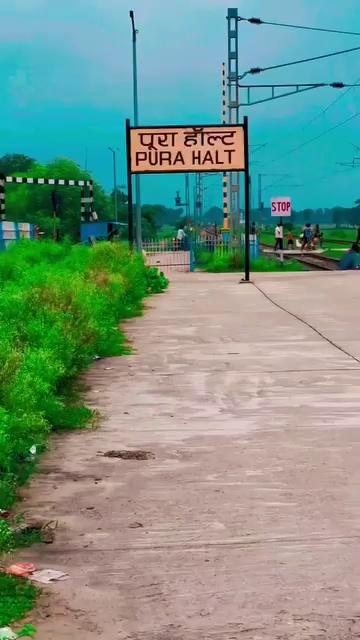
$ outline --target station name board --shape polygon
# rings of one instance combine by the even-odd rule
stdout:
[[[216,125],[208,125],[196,127],[172,127],[130,128],[130,145],[131,173],[172,173],[221,171],[245,171],[245,150],[244,129],[243,125],[224,126]]]

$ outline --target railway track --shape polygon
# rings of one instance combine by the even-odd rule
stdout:
[[[314,255],[309,255],[299,256],[295,258],[298,262],[310,267],[313,270],[326,270],[330,271],[337,270],[339,261],[340,260],[319,254]]]
[[[330,271],[337,270],[339,261],[337,259],[319,254],[315,254],[310,251],[304,253],[300,255],[284,255],[284,259],[291,259],[295,260],[308,267],[312,270],[323,270]],[[273,247],[271,245],[260,243],[260,247],[264,249],[270,249]]]

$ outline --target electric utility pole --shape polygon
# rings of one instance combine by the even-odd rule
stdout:
[[[138,31],[135,26],[135,20],[134,11],[130,10],[130,16],[132,27],[133,58],[133,88],[134,110],[134,127],[139,125],[138,94],[137,62],[137,37]],[[136,245],[138,251],[142,251],[142,230],[141,207],[140,178],[140,174],[135,174],[135,196],[136,202],[135,209]]]
[[[116,157],[116,149],[111,148],[113,147],[108,147],[109,151],[112,153],[113,157],[113,168],[114,200],[114,219],[117,223],[118,221],[118,216],[117,195],[117,178]]]

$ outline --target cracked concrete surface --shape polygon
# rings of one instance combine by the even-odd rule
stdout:
[[[266,294],[321,332],[325,337],[274,305],[252,285],[239,285],[235,275],[175,274],[169,293],[149,299],[146,315],[127,323],[126,331],[134,346],[134,355],[98,361],[87,375],[88,403],[100,410],[104,419],[100,430],[56,436],[25,496],[24,508],[33,514],[59,519],[60,525],[54,545],[39,545],[22,553],[22,559],[70,573],[70,580],[50,586],[32,618],[39,630],[39,640],[93,640],[193,640],[360,639],[360,372],[359,273],[309,273],[257,276],[256,281]],[[156,458],[140,461],[103,458],[103,451],[129,448],[152,451]]]

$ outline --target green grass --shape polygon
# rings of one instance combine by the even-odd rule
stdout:
[[[128,252],[127,248],[119,244],[106,243],[91,247],[23,242],[0,254],[0,509],[10,509],[16,496],[16,486],[26,480],[33,467],[30,450],[34,444],[40,452],[45,448],[48,435],[52,428],[63,429],[84,427],[93,413],[66,392],[70,382],[98,356],[103,357],[122,354],[127,349],[124,336],[117,327],[121,320],[140,313],[144,297],[150,293],[162,291],[168,282],[154,270],[146,268],[141,255]]]
[[[343,245],[342,249],[337,249],[335,244],[327,247],[325,243],[324,248],[325,250],[324,255],[328,256],[335,259],[340,260],[344,255],[344,253],[351,247],[344,247]]]
[[[325,241],[326,238],[336,240],[346,240],[350,243],[355,242],[357,235],[357,229],[338,229],[325,229],[323,230]]]
[[[35,468],[36,461],[29,450],[35,444],[38,454],[45,450],[50,430],[82,428],[94,417],[93,412],[83,406],[74,390],[76,376],[91,364],[96,357],[104,357],[129,353],[125,338],[118,325],[122,320],[141,313],[143,300],[147,295],[164,291],[168,281],[154,269],[147,268],[141,255],[118,243],[102,243],[93,247],[61,245],[50,242],[27,242],[23,241],[0,254],[0,510],[10,510],[16,499],[17,487],[26,481]],[[31,606],[37,592],[30,584],[1,575],[0,586],[0,626],[21,617]],[[31,544],[37,536],[14,536],[7,521],[0,520],[0,554],[9,552],[20,546]]]
[[[11,625],[14,622],[23,618],[33,607],[39,591],[31,582],[0,573],[0,627]]]
[[[285,260],[283,264],[278,260],[273,258],[267,257],[260,257],[257,259],[251,261],[251,272],[292,272],[303,271],[307,269],[300,263],[295,260]]]
[[[333,229],[322,229],[324,238],[323,240],[324,248],[336,248],[336,240],[349,242],[349,247],[356,240],[357,234],[357,229]],[[273,230],[266,229],[266,230],[260,233],[260,241],[266,244],[274,245],[275,242]],[[293,235],[298,238],[302,232],[302,228],[298,227],[292,230]],[[287,230],[285,224],[284,231],[284,236],[286,237]],[[331,240],[333,242],[327,243],[327,240]],[[344,245],[340,243],[339,247]]]
[[[244,269],[244,253],[236,252],[225,253],[216,251],[212,253],[201,253],[197,258],[197,263],[204,271],[216,273],[233,272],[242,272]],[[302,271],[306,269],[298,261],[287,260],[282,264],[277,260],[273,258],[260,256],[259,258],[251,260],[251,272],[272,272],[279,271],[283,272],[296,271]]]
[[[324,254],[335,259],[340,260],[344,254],[346,250],[350,248],[351,244],[356,240],[357,230],[353,229],[323,229],[324,237],[323,244]],[[274,234],[268,231],[261,232],[260,241],[266,244],[274,245]],[[299,228],[293,231],[295,237],[299,237],[302,229]],[[348,247],[341,242],[345,240],[348,241]],[[340,240],[340,244],[336,244],[336,240]],[[284,246],[286,245],[286,241],[284,241]],[[331,239],[331,243],[327,241]]]

